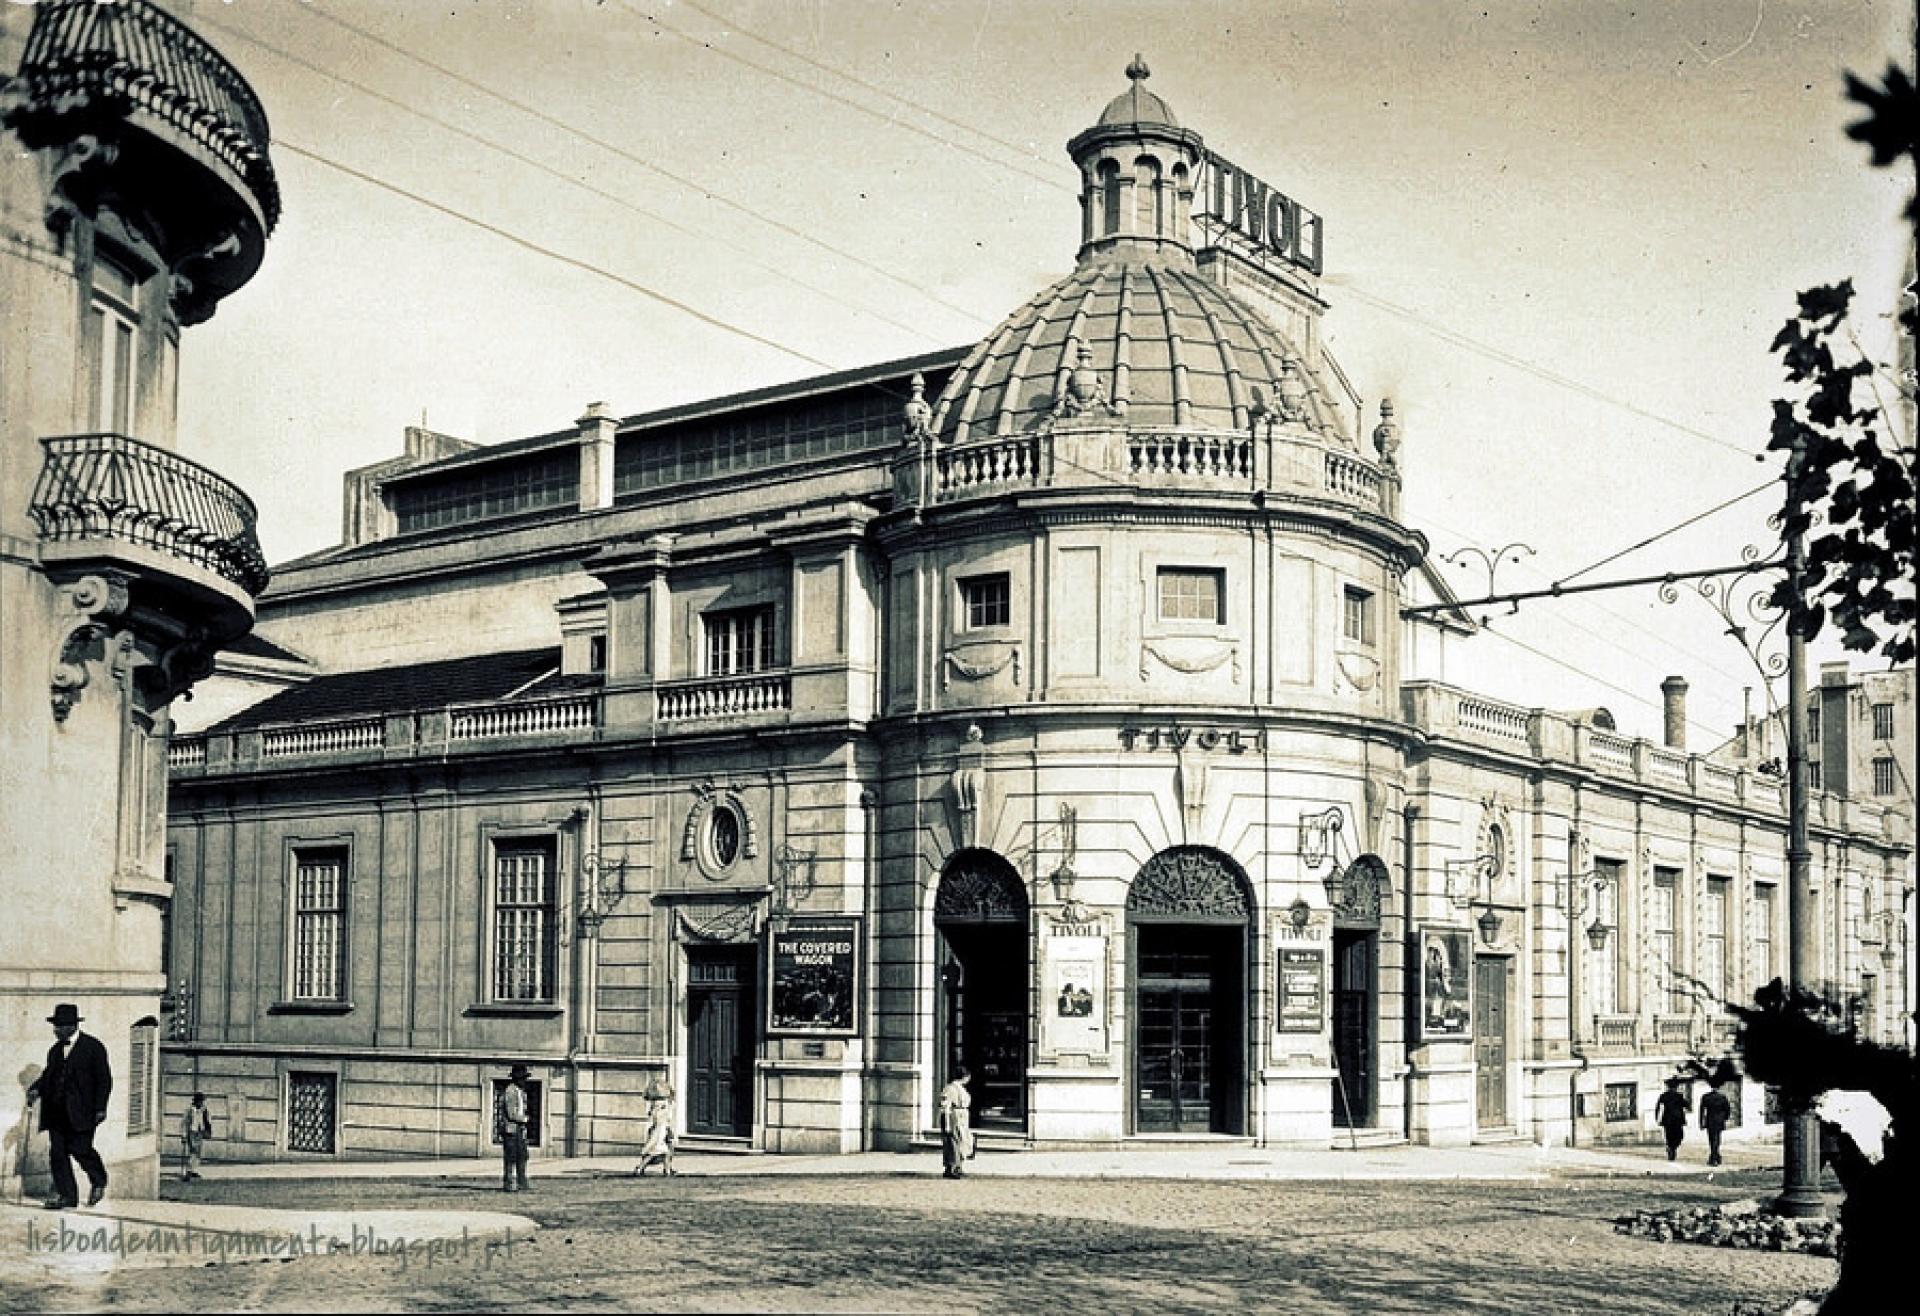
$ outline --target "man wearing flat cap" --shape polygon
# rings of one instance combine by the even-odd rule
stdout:
[[[501,1091],[496,1108],[496,1126],[503,1153],[503,1192],[530,1191],[527,1172],[529,1156],[528,1145],[529,1101],[524,1082],[531,1076],[528,1067],[522,1063],[511,1066],[509,1081]]]
[[[79,1031],[82,1017],[73,1003],[59,1003],[49,1018],[57,1040],[49,1051],[45,1069],[28,1091],[29,1102],[40,1101],[39,1127],[50,1136],[50,1166],[56,1194],[44,1203],[49,1210],[77,1207],[79,1197],[71,1163],[77,1159],[90,1182],[89,1207],[98,1203],[105,1197],[109,1177],[93,1142],[94,1130],[105,1121],[112,1083],[107,1051],[100,1041]]]

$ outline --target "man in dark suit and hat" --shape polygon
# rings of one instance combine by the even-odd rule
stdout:
[[[100,1041],[79,1031],[82,1017],[73,1003],[59,1003],[49,1018],[57,1040],[49,1050],[45,1070],[28,1090],[29,1101],[40,1101],[39,1127],[50,1136],[50,1166],[56,1194],[44,1204],[49,1210],[76,1207],[79,1199],[71,1162],[77,1159],[91,1183],[87,1206],[98,1204],[105,1196],[109,1178],[100,1156],[93,1146],[94,1130],[105,1121],[112,1083],[108,1054]]]

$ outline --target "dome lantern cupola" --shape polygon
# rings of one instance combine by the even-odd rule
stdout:
[[[1156,259],[1190,266],[1194,262],[1189,231],[1194,189],[1205,151],[1201,135],[1181,127],[1167,102],[1144,87],[1151,72],[1138,54],[1126,70],[1130,87],[1110,102],[1095,125],[1070,140],[1067,150],[1081,173],[1082,241],[1078,257],[1081,264],[1105,260]]]

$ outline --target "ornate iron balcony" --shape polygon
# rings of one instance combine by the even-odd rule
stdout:
[[[215,572],[257,597],[270,577],[257,537],[255,505],[241,490],[206,467],[168,451],[115,433],[44,438],[45,460],[28,507],[44,541],[59,542],[111,539],[156,549]]]
[[[184,23],[144,0],[40,0],[19,69],[24,101],[8,113],[11,123],[24,134],[36,128],[52,137],[60,120],[122,117],[134,109],[146,112],[184,133],[233,170],[252,192],[270,233],[280,213],[279,191],[268,153],[270,139],[266,114],[251,87],[222,55]]]

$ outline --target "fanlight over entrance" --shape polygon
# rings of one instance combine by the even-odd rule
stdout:
[[[1130,918],[1190,921],[1246,921],[1252,912],[1244,879],[1230,860],[1216,852],[1202,847],[1178,847],[1158,853],[1143,866],[1129,890],[1127,907]]]

